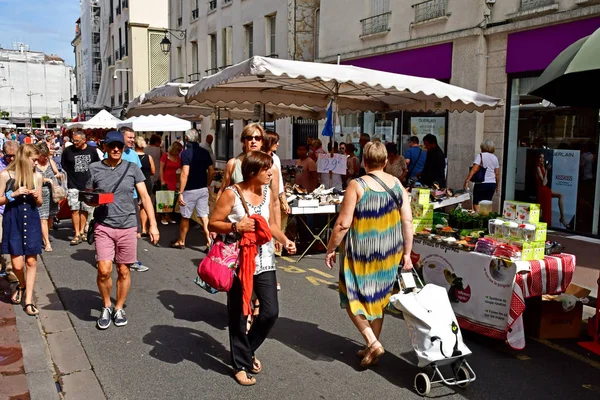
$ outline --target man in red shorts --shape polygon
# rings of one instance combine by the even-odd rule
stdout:
[[[112,131],[106,135],[105,144],[108,158],[91,164],[89,168],[91,176],[86,188],[105,193],[111,192],[115,194],[113,203],[97,206],[94,212],[95,227],[94,234],[98,265],[97,285],[104,304],[97,325],[99,329],[107,329],[113,321],[117,327],[127,325],[127,319],[123,308],[131,283],[129,266],[137,261],[137,230],[136,205],[132,200],[135,187],[150,221],[150,241],[155,244],[159,241],[159,233],[151,200],[145,185],[145,178],[140,168],[135,164],[122,159],[125,143],[122,132]],[[111,299],[113,259],[116,263],[118,272],[116,304],[113,313]]]

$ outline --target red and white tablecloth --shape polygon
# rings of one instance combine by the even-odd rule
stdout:
[[[507,342],[513,348],[522,350],[525,346],[525,336],[523,322],[523,313],[525,309],[525,298],[540,296],[544,294],[556,294],[563,293],[571,282],[575,270],[576,258],[574,255],[564,253],[551,256],[546,256],[544,260],[536,261],[530,261],[530,271],[516,274],[511,302],[507,328]]]

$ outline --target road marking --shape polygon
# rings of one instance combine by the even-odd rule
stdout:
[[[326,273],[314,268],[309,268],[309,272],[310,271],[314,273],[318,274],[327,278],[334,278],[334,276]]]
[[[322,279],[311,276],[306,276],[306,279],[314,285],[317,286],[319,286],[321,282],[322,283],[326,285],[334,285],[334,283],[326,281]]]
[[[281,266],[279,268],[287,272],[292,273],[304,273],[307,271],[298,267],[292,266]]]
[[[290,258],[285,256],[281,256],[280,258],[288,262],[293,262],[291,263],[298,262]]]
[[[531,357],[524,355],[516,355],[515,357],[519,360],[524,361],[531,360]]]
[[[597,369],[600,369],[600,363],[592,360],[578,353],[563,347],[544,339],[540,339],[529,337],[535,341],[562,353],[576,359],[589,365]]]

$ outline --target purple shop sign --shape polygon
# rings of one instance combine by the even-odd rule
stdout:
[[[452,43],[445,43],[443,44],[378,55],[357,59],[343,61],[342,64],[349,65],[381,71],[421,77],[432,78],[442,80],[450,80],[452,73]]]
[[[508,35],[506,73],[519,73],[529,71],[534,71],[543,70],[565,49],[576,41],[586,36],[590,35],[600,27],[600,17],[587,19],[530,30],[513,33]]]

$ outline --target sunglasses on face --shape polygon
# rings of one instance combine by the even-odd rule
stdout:
[[[124,144],[119,142],[113,142],[105,145],[109,148],[108,149],[112,150],[116,148],[120,149],[118,150],[123,150],[124,146]]]
[[[251,141],[253,140],[259,142],[263,140],[262,136],[254,135],[256,136],[246,136],[243,138],[247,141]]]

